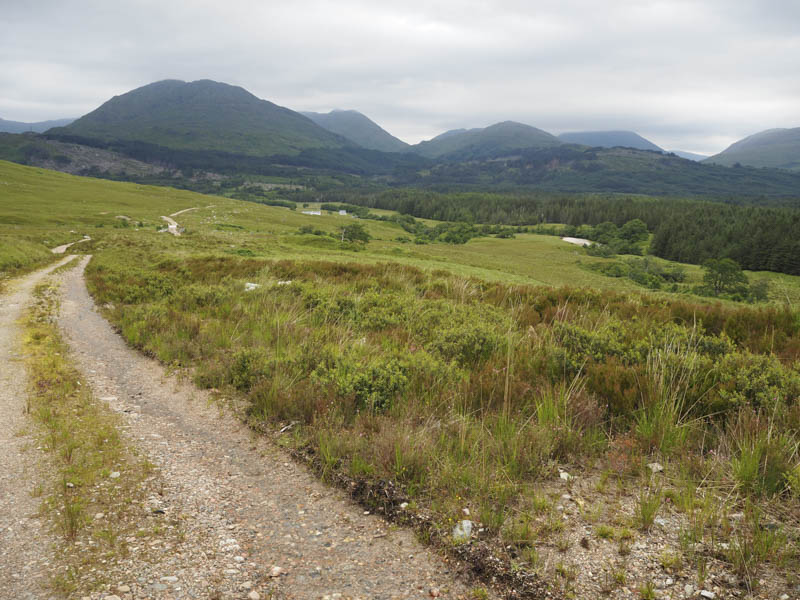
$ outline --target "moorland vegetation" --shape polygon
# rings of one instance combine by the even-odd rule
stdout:
[[[727,286],[710,278],[715,265],[676,264],[649,255],[671,210],[664,199],[536,195],[527,206],[519,197],[403,191],[316,193],[332,203],[320,216],[302,215],[300,210],[170,189],[81,178],[0,162],[0,179],[10,201],[2,204],[3,264],[22,270],[50,260],[47,248],[90,232],[93,239],[78,250],[94,254],[86,275],[94,298],[130,344],[187,374],[199,385],[245,405],[245,419],[312,463],[325,480],[396,486],[390,505],[431,515],[425,535],[457,545],[448,534],[467,508],[479,527],[471,543],[485,543],[516,568],[548,574],[568,590],[574,579],[571,554],[586,550],[568,535],[572,523],[591,526],[599,544],[614,544],[620,558],[665,515],[677,524],[664,541],[680,571],[702,586],[711,564],[729,570],[745,587],[778,590],[794,587],[800,562],[800,320],[796,277],[762,272],[775,286],[752,307],[730,300],[711,302],[692,293],[692,286]],[[631,277],[608,277],[598,265],[630,264],[644,270],[643,262],[659,266],[686,294],[647,291]],[[776,225],[794,214],[788,209],[695,204],[711,214],[757,215]],[[568,231],[587,235],[626,254],[602,257],[562,242],[555,236]],[[160,232],[160,215],[195,207],[180,217],[187,230],[179,239]],[[570,522],[559,509],[564,482],[586,499]],[[310,189],[282,189],[268,195],[311,205]],[[520,229],[514,214],[549,214]],[[27,254],[16,249],[23,242],[39,249]],[[693,200],[678,208],[692,215]],[[504,218],[485,218],[502,209]]]

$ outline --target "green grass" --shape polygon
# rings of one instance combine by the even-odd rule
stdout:
[[[57,289],[48,281],[35,288],[35,303],[24,318],[24,349],[29,376],[29,398],[26,409],[37,426],[37,435],[52,467],[45,480],[35,484],[43,496],[43,511],[61,540],[57,542],[59,559],[63,567],[50,583],[56,593],[68,598],[101,588],[107,582],[105,574],[111,566],[128,554],[126,538],[134,534],[144,523],[160,518],[142,515],[141,506],[152,491],[145,482],[155,480],[152,465],[138,456],[119,434],[120,419],[111,409],[94,398],[89,387],[72,364],[68,349],[53,319],[58,310]],[[120,472],[119,478],[109,478],[113,471]]]
[[[468,505],[492,542],[525,556],[541,541],[560,547],[566,525],[540,488],[558,478],[559,466],[585,477],[596,471],[618,472],[616,490],[596,488],[603,499],[621,493],[635,508],[631,523],[647,531],[668,497],[687,519],[686,554],[698,565],[707,558],[691,552],[694,542],[734,538],[736,531],[724,523],[723,510],[749,502],[790,515],[799,514],[796,484],[800,422],[800,319],[791,302],[778,298],[763,306],[701,301],[685,294],[654,293],[586,268],[603,261],[553,237],[524,234],[512,239],[476,238],[463,245],[399,243],[403,230],[393,223],[361,220],[374,239],[366,245],[342,244],[333,235],[353,218],[339,215],[306,216],[297,211],[174,190],[83,179],[0,163],[0,182],[9,186],[13,201],[0,207],[0,231],[44,241],[88,232],[95,240],[79,249],[95,254],[86,274],[94,297],[130,344],[176,368],[187,368],[198,384],[244,400],[249,420],[270,431],[295,423],[279,442],[314,457],[322,477],[350,476],[372,482],[390,480],[447,533]],[[731,568],[742,562],[754,573],[766,564],[787,574],[798,565],[794,553],[763,554],[773,542],[742,537],[741,552],[728,558]],[[682,474],[636,493],[645,465],[655,459]],[[176,218],[187,230],[180,238],[156,232],[160,215],[198,206]],[[796,297],[798,279],[782,276],[779,281]],[[115,215],[128,215],[135,225],[121,227]],[[304,224],[320,230],[324,235],[298,233]],[[628,536],[620,536],[620,554],[629,551]],[[700,276],[698,268],[688,267],[689,278]],[[259,285],[247,293],[245,282]]]

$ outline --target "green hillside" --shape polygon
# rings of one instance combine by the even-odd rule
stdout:
[[[787,169],[800,170],[800,127],[790,129],[772,129],[757,133],[738,141],[722,152],[709,158],[706,162],[730,166],[737,164],[759,167],[769,167]]]
[[[449,131],[428,141],[422,141],[411,149],[423,156],[431,158],[444,158],[450,160],[466,160],[496,156],[499,153],[527,148],[543,148],[557,146],[562,143],[556,137],[544,131],[531,126],[511,121],[505,121],[482,129],[460,130]]]
[[[411,146],[390,134],[360,112],[352,110],[334,110],[328,113],[306,112],[301,113],[323,128],[346,138],[365,148],[387,152],[401,152],[408,151]]]
[[[523,150],[504,160],[488,160],[465,163],[441,163],[421,173],[408,184],[447,186],[454,189],[515,188],[521,187],[564,192],[600,192],[687,196],[706,196],[724,199],[739,198],[755,199],[759,203],[779,202],[796,206],[800,187],[800,174],[778,169],[732,168],[689,160],[658,152],[625,148],[588,148],[564,144],[556,147]]]
[[[474,542],[420,535],[453,555],[476,548],[469,561],[491,554],[503,572],[532,580],[535,573],[557,593],[566,569],[647,548],[646,562],[700,588],[712,563],[720,598],[744,596],[741,571],[781,592],[794,590],[799,565],[800,460],[797,418],[800,408],[800,321],[796,310],[800,278],[770,273],[746,274],[764,280],[766,297],[754,308],[729,299],[699,300],[692,291],[707,280],[702,268],[638,256],[601,257],[559,239],[565,228],[549,219],[542,227],[510,228],[417,220],[388,210],[339,213],[338,207],[309,203],[320,215],[165,188],[76,177],[0,161],[0,269],[13,272],[52,260],[51,246],[91,235],[73,250],[94,255],[86,270],[87,284],[100,312],[132,347],[159,360],[223,402],[230,402],[252,428],[303,457],[324,480],[344,483],[369,512],[409,510],[421,532],[450,531],[468,508],[481,529]],[[406,189],[407,199],[483,208],[501,198],[465,196],[433,199],[424,191]],[[585,215],[635,200],[610,197],[580,200]],[[186,230],[180,237],[161,232],[164,214],[172,214]],[[571,234],[610,232],[611,222],[572,228]],[[541,199],[560,211],[569,199],[542,193]],[[54,378],[37,387],[59,393],[64,380]],[[652,279],[668,275],[671,282],[656,290]],[[94,487],[80,481],[71,494]],[[685,203],[672,212],[683,218]]]
[[[120,140],[142,142],[172,149],[214,151],[259,156],[278,154],[293,155],[305,149],[336,148],[350,145],[346,140],[320,127],[301,114],[258,98],[242,88],[208,80],[189,82],[166,80],[147,85],[111,99],[97,109],[65,127],[53,129],[47,133],[54,135],[107,141]]]
[[[581,132],[569,132],[560,134],[557,138],[566,143],[579,144],[594,147],[603,147],[607,148],[620,147],[625,147],[646,150],[662,151],[660,147],[636,133],[632,131],[585,131]]]

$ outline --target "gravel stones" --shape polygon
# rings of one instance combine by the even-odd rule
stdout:
[[[48,530],[49,525],[43,523],[37,516],[41,500],[30,495],[34,485],[45,478],[38,461],[43,456],[34,449],[26,451],[33,439],[25,433],[31,422],[25,417],[26,383],[24,365],[19,354],[20,327],[16,323],[31,300],[31,291],[47,274],[68,261],[69,257],[21,279],[9,281],[9,289],[0,296],[0,416],[0,522],[0,595],[4,598],[47,598],[46,584],[58,564],[52,552],[54,541]]]

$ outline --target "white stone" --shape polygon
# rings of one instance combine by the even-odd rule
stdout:
[[[257,591],[254,590],[249,592],[248,596],[247,596],[249,600],[260,600],[261,596],[260,595]]]
[[[709,600],[713,600],[715,597],[715,593],[707,590],[703,590],[700,592],[700,596]]]
[[[469,539],[471,535],[472,529],[472,522],[469,520],[462,520],[454,527],[452,535],[455,540],[460,541],[464,541]]]
[[[117,592],[122,593],[129,593],[131,588],[127,585],[119,585],[117,588]]]
[[[246,282],[245,285],[245,291],[251,291],[255,290],[260,287],[260,284],[255,283],[251,282]]]
[[[121,473],[118,471],[114,471],[110,473],[110,478],[115,479],[120,477]]]
[[[664,468],[660,463],[654,462],[650,463],[646,466],[651,470],[652,473],[657,473],[661,472],[665,469]]]
[[[282,568],[278,566],[273,566],[271,569],[270,573],[270,577],[275,578],[279,577],[284,574],[285,574],[285,570]]]

